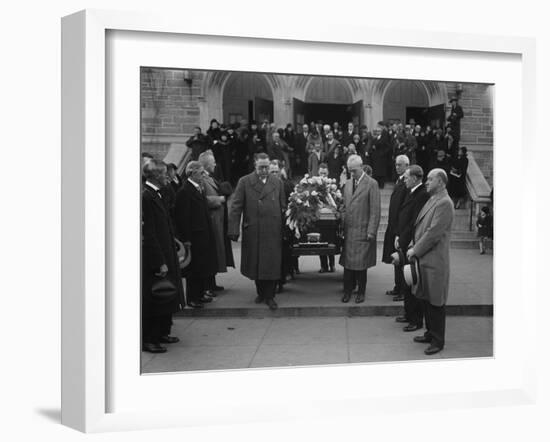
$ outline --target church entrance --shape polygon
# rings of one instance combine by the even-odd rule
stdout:
[[[394,81],[389,87],[384,96],[383,109],[383,119],[391,123],[418,124],[425,126],[429,124],[433,127],[443,127],[445,120],[445,103],[430,107],[427,93],[421,82],[417,81],[401,81]]]
[[[273,103],[273,94],[270,86],[266,79],[261,74],[233,72],[227,81],[223,93],[223,121],[229,124],[239,122],[244,119],[249,121],[254,119],[260,122],[264,120],[273,121],[274,112]]]
[[[351,120],[357,125],[363,124],[363,101],[360,100],[354,103],[351,91],[345,80],[340,78],[324,77],[314,77],[308,85],[306,91],[304,101],[293,98],[294,120],[295,127],[299,127],[305,123],[316,122],[321,121],[332,126],[332,123],[337,122],[344,128]]]

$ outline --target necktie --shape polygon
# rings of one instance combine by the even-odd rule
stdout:
[[[354,194],[356,190],[357,184],[357,180],[355,179],[353,179],[352,195],[353,194]]]

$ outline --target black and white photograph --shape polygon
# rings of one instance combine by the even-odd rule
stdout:
[[[141,373],[152,373],[488,357],[493,357],[493,84],[345,77],[142,67],[140,74],[141,124]]]

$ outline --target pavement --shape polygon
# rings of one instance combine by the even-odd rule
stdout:
[[[286,284],[282,293],[277,294],[276,299],[280,310],[271,313],[264,304],[254,304],[256,294],[254,282],[242,276],[239,270],[240,256],[240,243],[233,243],[233,252],[236,263],[236,269],[228,268],[228,272],[217,274],[217,283],[225,288],[211,303],[205,305],[204,309],[186,309],[178,315],[198,317],[211,316],[216,317],[229,316],[233,317],[294,316],[334,316],[351,315],[384,316],[401,314],[403,302],[393,302],[391,297],[384,294],[393,287],[393,266],[379,262],[382,255],[381,246],[378,251],[378,265],[368,270],[366,298],[363,304],[355,304],[352,299],[348,305],[340,302],[343,292],[343,268],[337,264],[339,256],[336,257],[336,272],[320,274],[319,258],[315,256],[302,256],[299,260],[300,274]],[[473,249],[451,249],[451,265],[450,288],[448,303],[448,314],[474,316],[491,316],[493,311],[493,256],[491,252],[484,255]]]
[[[168,345],[168,352],[161,354],[142,353],[142,373],[238,369],[358,363],[376,363],[436,359],[493,357],[493,319],[489,317],[452,316],[447,318],[446,337],[446,346],[440,353],[430,356],[424,355],[423,351],[428,345],[412,342],[413,338],[423,332],[402,332],[402,325],[395,322],[393,318],[368,316],[364,317],[335,317],[299,318],[280,317],[246,318],[175,318],[172,333],[180,338],[180,343]]]
[[[343,268],[337,264],[335,273],[318,274],[319,260],[317,256],[300,257],[301,274],[285,285],[284,291],[275,297],[280,307],[273,313],[266,305],[253,303],[256,294],[254,283],[241,275],[238,269],[240,258],[240,243],[233,243],[233,250],[237,267],[217,276],[217,282],[226,289],[202,309],[187,308],[175,317],[172,333],[180,338],[180,343],[168,345],[167,353],[159,354],[142,353],[142,373],[149,373],[256,368],[359,363],[377,363],[435,359],[493,357],[493,257],[491,253],[484,255],[473,249],[451,249],[451,268],[450,291],[447,308],[446,346],[442,352],[431,356],[424,355],[425,344],[414,343],[412,338],[423,332],[402,332],[403,324],[395,323],[394,316],[402,313],[402,302],[394,302],[385,292],[393,287],[393,269],[391,265],[380,263],[368,271],[366,302],[362,304],[341,304]],[[378,260],[382,254],[378,249]]]

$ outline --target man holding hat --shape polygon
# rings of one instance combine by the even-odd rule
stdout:
[[[412,165],[405,170],[404,175],[404,182],[407,192],[397,217],[397,224],[395,228],[395,249],[405,252],[413,240],[415,221],[420,211],[430,197],[425,187],[422,183],[424,173],[421,167],[417,165]],[[411,289],[407,284],[402,284],[403,288],[405,315],[396,318],[396,322],[408,322],[409,324],[404,327],[404,331],[408,332],[417,330],[422,328],[423,322],[423,304],[412,294]]]
[[[426,331],[424,335],[415,337],[414,342],[429,343],[429,347],[425,350],[425,354],[430,355],[437,353],[443,349],[445,342],[445,306],[448,296],[450,272],[450,243],[451,231],[454,215],[453,203],[447,192],[446,187],[448,179],[444,170],[435,168],[429,172],[426,187],[430,197],[419,213],[415,221],[414,244],[407,252],[407,257],[410,261],[414,256],[419,262],[420,276],[415,293],[416,297],[423,302],[426,322]]]

